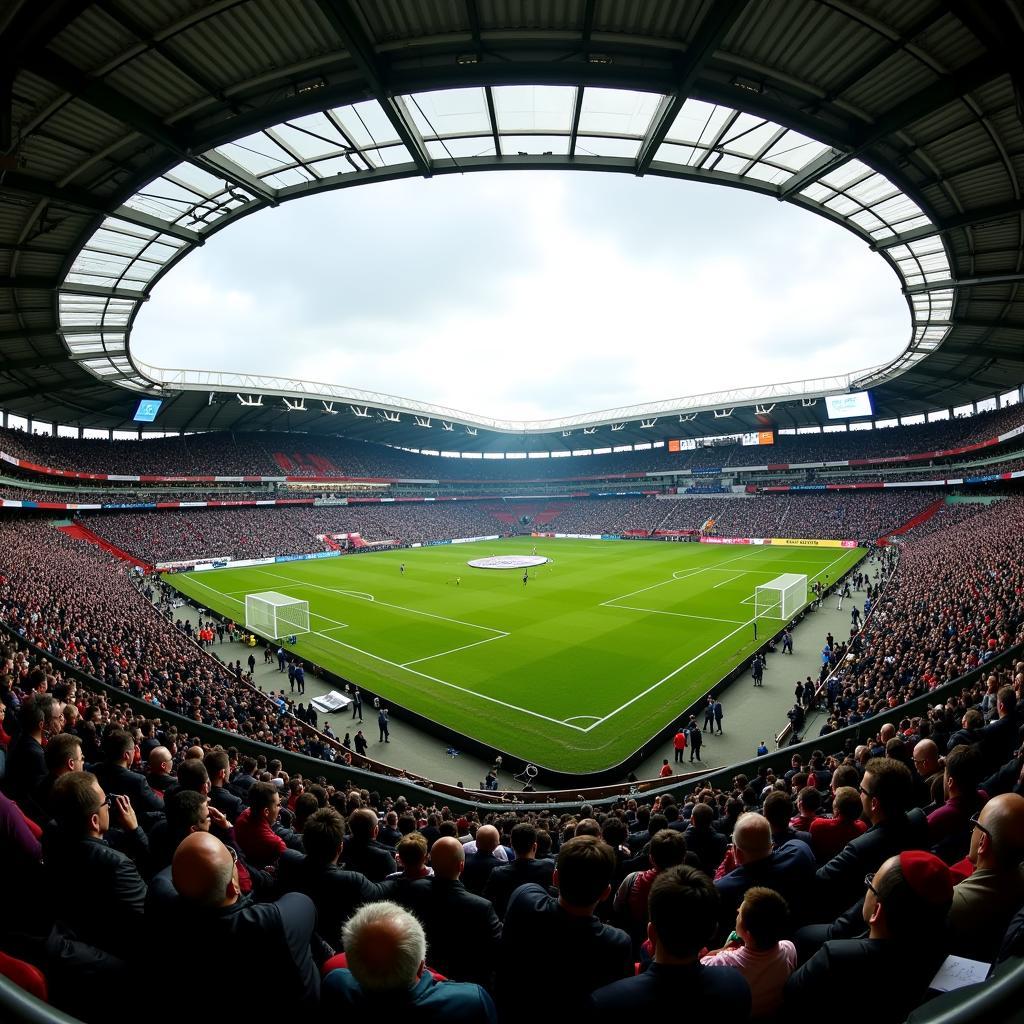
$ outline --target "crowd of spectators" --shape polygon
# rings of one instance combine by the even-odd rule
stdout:
[[[985,440],[1024,423],[1024,404],[995,411],[922,425],[826,434],[777,435],[771,447],[754,447],[731,443],[675,452],[666,448],[551,459],[456,459],[426,455],[359,440],[295,434],[200,433],[168,438],[114,441],[31,435],[13,429],[0,429],[0,450],[31,462],[62,470],[98,473],[154,475],[261,475],[266,476],[392,478],[482,481],[553,480],[690,469],[699,470],[771,463],[798,463],[896,456],[958,447]],[[709,431],[721,429],[721,424],[708,424]]]
[[[548,512],[520,523],[514,502],[504,506],[501,519],[490,505],[474,502],[438,502],[376,503],[341,506],[306,506],[104,512],[84,516],[83,524],[119,548],[148,563],[212,557],[247,558],[322,550],[319,534],[358,533],[366,542],[409,544],[466,537],[528,533],[534,530],[572,534],[616,534],[628,530],[698,530],[709,519],[715,520],[714,532],[722,536],[767,536],[870,540],[901,527],[937,499],[933,491],[902,490],[886,491],[774,494],[659,500],[653,497],[584,498],[552,503]]]
[[[271,506],[157,511],[153,512],[101,512],[83,517],[83,524],[119,548],[149,563],[207,557],[252,558],[278,554],[311,552],[325,549],[317,535],[337,533],[357,533],[369,542],[417,543],[458,537],[489,536],[515,531],[473,502],[409,503],[338,506]]]
[[[333,755],[309,729],[250,683],[251,673],[241,665],[241,646],[216,646],[215,652],[229,651],[227,659],[218,660],[200,650],[188,636],[155,610],[131,579],[127,566],[98,548],[69,538],[44,520],[0,520],[0,549],[5,553],[0,568],[0,618],[26,641],[100,679],[159,708],[164,707],[199,722],[328,759]]]
[[[122,504],[185,501],[252,501],[279,498],[314,497],[310,495],[278,494],[273,491],[222,488],[214,490],[207,487],[174,490],[100,489],[56,489],[38,490],[7,485],[0,485],[0,499],[69,504]]]
[[[851,725],[924,694],[988,661],[995,653],[1024,640],[1024,498],[1016,496],[990,504],[951,504],[909,535],[889,584],[871,609],[862,632],[835,646],[830,659],[831,675],[821,694],[821,702],[829,710],[826,731]],[[969,692],[929,713],[933,728],[949,736],[959,728],[966,709],[983,695]]]
[[[1024,662],[996,671],[988,725],[984,697],[964,713],[982,715],[982,724],[946,738],[928,717],[884,727],[853,749],[794,757],[788,769],[748,771],[720,788],[698,781],[647,799],[623,798],[602,806],[455,811],[440,800],[421,802],[283,770],[280,760],[248,757],[230,744],[207,744],[161,720],[159,707],[148,718],[63,676],[58,667],[13,643],[0,643],[0,736],[7,767],[0,804],[7,900],[0,924],[0,969],[87,1023],[109,1020],[111,991],[128,1005],[143,1003],[170,977],[194,976],[197,963],[207,968],[189,990],[210,1018],[275,1019],[289,1013],[488,1024],[532,1013],[539,995],[557,1020],[575,1011],[601,1022],[677,1011],[681,1000],[727,1022],[808,1018],[826,1006],[834,1024],[863,1020],[863,999],[850,997],[870,977],[872,1020],[899,1023],[926,995],[931,979],[949,953],[988,963],[1024,955],[1024,758],[1019,757]]]
[[[1024,661],[984,671],[980,682],[919,715],[882,727],[858,748],[794,759],[787,772],[760,768],[719,789],[699,782],[648,802],[624,799],[608,806],[466,813],[294,775],[231,749],[231,732],[331,761],[335,748],[248,683],[241,665],[219,665],[152,607],[121,564],[34,519],[0,520],[0,616],[39,656],[14,641],[0,641],[0,741],[6,768],[0,805],[6,878],[17,878],[0,924],[0,948],[51,1001],[88,1021],[108,1019],[111,989],[142,1000],[167,973],[205,962],[236,978],[264,963],[272,985],[203,986],[204,1013],[272,1016],[303,1009],[328,1015],[430,1013],[458,1021],[509,1019],[535,1010],[538,990],[556,1017],[583,1008],[600,1021],[702,999],[726,1022],[766,1016],[802,1018],[826,1005],[838,1024],[863,1018],[861,1001],[834,999],[870,976],[877,988],[871,1016],[881,1023],[903,1021],[948,953],[988,962],[1024,953],[1024,753]],[[1024,637],[1024,497],[945,507],[880,561],[888,579],[865,611],[866,625],[830,650],[819,699],[832,716],[824,731],[867,721],[986,663]],[[152,705],[144,720],[104,691],[77,684],[48,659],[61,659]],[[163,708],[225,731],[224,748],[202,744],[159,718]],[[638,499],[619,499],[619,515],[635,515]]]

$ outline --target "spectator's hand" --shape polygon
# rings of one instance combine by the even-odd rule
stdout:
[[[231,828],[231,824],[222,811],[212,805],[208,805],[208,809],[212,825],[225,829]]]
[[[123,827],[128,831],[134,831],[139,827],[137,817],[129,799],[125,794],[118,794],[115,798],[114,805]]]

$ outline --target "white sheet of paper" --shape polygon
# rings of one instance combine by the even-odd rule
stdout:
[[[930,983],[930,988],[942,992],[951,991],[965,986],[983,981],[987,978],[991,964],[951,955],[945,960]]]

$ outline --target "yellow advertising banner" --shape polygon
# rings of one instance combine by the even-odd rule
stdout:
[[[785,546],[828,548],[851,548],[856,547],[856,542],[851,540],[811,539],[787,538],[772,538],[767,542],[772,545]]]

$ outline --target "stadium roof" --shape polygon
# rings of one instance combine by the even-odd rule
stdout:
[[[140,394],[164,397],[160,430],[299,429],[440,449],[573,448],[822,422],[824,395],[871,387],[879,417],[963,405],[1024,381],[1022,72],[1023,22],[1011,3],[856,0],[432,0],[98,0],[21,0],[0,25],[0,246],[0,408],[39,419],[102,428],[128,428]],[[914,324],[904,352],[890,364],[832,378],[697,396],[543,422],[512,422],[382,394],[249,374],[149,367],[130,355],[133,317],[163,274],[208,236],[252,212],[318,191],[399,178],[499,168],[562,168],[671,176],[749,189],[829,218],[858,235],[894,269]]]

